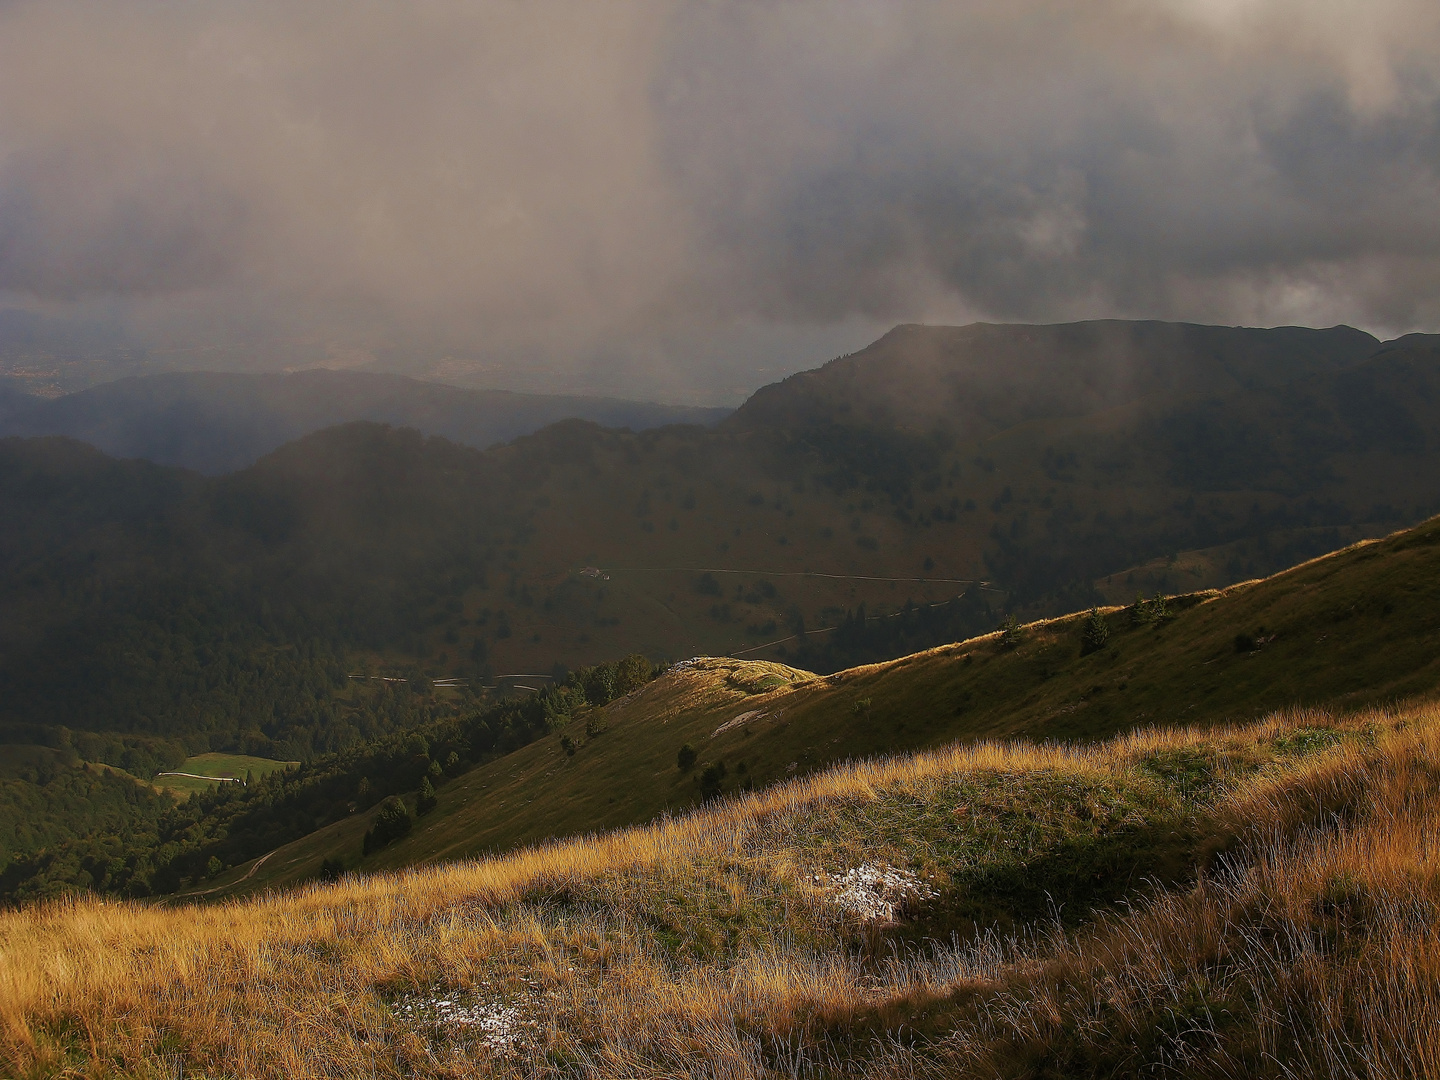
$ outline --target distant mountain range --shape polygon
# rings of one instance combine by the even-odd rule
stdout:
[[[722,423],[621,431],[570,418],[486,451],[367,420],[316,430],[220,478],[142,461],[117,461],[66,437],[0,439],[0,722],[12,742],[42,742],[61,727],[184,740],[186,751],[230,750],[301,759],[399,723],[393,716],[356,712],[344,676],[362,662],[392,675],[460,678],[478,687],[510,673],[548,673],[641,652],[653,658],[735,654],[827,672],[990,629],[1008,612],[1043,616],[1155,584],[1155,567],[1210,565],[1209,579],[1164,585],[1171,592],[1261,575],[1364,536],[1381,535],[1440,512],[1440,338],[1415,336],[1384,344],[1350,328],[1256,330],[1114,322],[1053,327],[899,328],[865,351],[764,389]],[[318,373],[274,386],[373,386]],[[450,393],[398,379],[406,394]]]
[[[479,449],[506,442],[560,420],[578,418],[615,428],[646,429],[672,424],[713,424],[730,414],[730,409],[677,406],[599,397],[527,394],[493,390],[469,390],[395,375],[318,370],[253,374],[209,372],[169,373],[126,378],[53,399],[42,399],[0,387],[0,435],[35,436],[61,435],[81,440],[117,458],[138,458],[215,475],[242,469],[285,443],[327,427],[363,419],[413,429]]]

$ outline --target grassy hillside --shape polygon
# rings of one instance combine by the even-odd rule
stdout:
[[[689,662],[593,715],[580,713],[552,735],[443,784],[436,809],[418,820],[412,834],[361,860],[361,840],[372,815],[359,813],[282,848],[252,877],[247,864],[216,880],[223,891],[295,884],[315,875],[326,858],[369,870],[498,851],[552,837],[626,825],[694,806],[707,795],[762,787],[845,760],[987,738],[1088,741],[1148,725],[1235,722],[1287,707],[1361,708],[1440,691],[1440,526],[1439,519],[1379,542],[1365,543],[1272,577],[1219,592],[1169,598],[1163,613],[1152,603],[1100,611],[1109,635],[1102,648],[1085,653],[1086,614],[1039,622],[824,678],[779,665],[718,658]],[[676,755],[688,742],[697,752],[692,768],[679,768]]]
[[[366,878],[230,905],[167,910],[85,900],[0,915],[0,1058],[11,1075],[482,1076],[940,1076],[1011,1077],[1421,1075],[1440,1050],[1440,900],[1430,843],[1440,812],[1431,777],[1440,771],[1440,714],[1428,707],[1336,719],[1319,712],[1287,713],[1251,726],[1138,734],[1080,750],[1004,743],[839,768],[642,829],[524,851],[498,860]]]

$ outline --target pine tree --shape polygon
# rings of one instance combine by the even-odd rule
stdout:
[[[999,643],[1001,648],[1008,649],[1014,648],[1019,645],[1023,637],[1023,631],[1014,614],[1009,614],[1000,626],[1000,634]]]
[[[1082,656],[1098,651],[1104,647],[1108,641],[1110,631],[1105,617],[1099,613],[1098,607],[1093,605],[1082,634]]]
[[[422,779],[419,795],[417,801],[416,808],[418,815],[424,815],[434,809],[438,802],[435,789],[428,775]]]

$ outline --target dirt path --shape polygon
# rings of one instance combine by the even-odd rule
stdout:
[[[198,892],[176,894],[161,901],[162,904],[171,900],[187,900],[206,896],[238,885],[250,879],[266,861],[279,851],[278,847],[257,859],[242,877],[233,882],[217,886]]]
[[[243,783],[242,779],[235,777],[225,777],[209,776],[184,772],[167,771],[158,773],[157,776],[181,777],[197,779],[215,782],[236,782]]]

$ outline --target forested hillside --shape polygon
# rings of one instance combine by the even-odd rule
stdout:
[[[248,469],[217,479],[137,461],[119,462],[62,439],[0,442],[0,506],[8,526],[0,540],[0,720],[18,741],[41,742],[58,726],[180,739],[189,751],[226,748],[300,759],[384,731],[390,722],[350,691],[348,676],[367,662],[395,678],[457,677],[478,689],[498,675],[574,667],[637,651],[656,657],[740,651],[830,670],[986,630],[1007,610],[1039,615],[1095,600],[1094,582],[1154,558],[1245,541],[1264,542],[1271,562],[1306,557],[1366,530],[1384,533],[1440,506],[1440,349],[1433,338],[1404,339],[1355,362],[1365,338],[1350,331],[1230,331],[1136,324],[1096,328],[1041,328],[1052,338],[1100,336],[1072,356],[1045,345],[1050,368],[1095,383],[1105,355],[1119,357],[1093,413],[1055,417],[1048,399],[999,410],[1010,391],[991,387],[983,415],[1012,426],[977,440],[914,385],[915,416],[854,420],[853,372],[868,372],[863,354],[798,380],[808,390],[792,427],[756,419],[791,391],[768,390],[718,430],[684,426],[630,434],[571,420],[488,452],[369,423],[336,427],[290,444]],[[965,351],[947,368],[931,346],[916,369],[963,383],[978,361]],[[890,337],[874,346],[879,371],[899,385],[909,378]],[[1220,370],[1237,387],[1224,395],[1188,394]],[[1252,555],[1232,576],[1276,570]],[[1175,342],[1181,376],[1159,379]],[[990,328],[981,337],[1024,336],[1037,328]],[[890,336],[929,341],[919,327]]]
[[[373,807],[390,805],[400,793],[418,794],[422,814],[433,806],[435,788],[483,763],[502,757],[645,684],[655,673],[650,662],[634,655],[613,664],[581,669],[535,695],[483,707],[478,704],[439,706],[408,687],[382,684],[362,691],[361,700],[374,714],[386,717],[385,731],[290,769],[279,769],[243,784],[213,783],[179,804],[132,775],[82,759],[68,741],[59,749],[8,746],[13,775],[0,778],[0,903],[33,900],[83,889],[135,898],[174,892],[183,886],[204,892],[203,882],[339,820],[369,821]],[[91,741],[87,750],[106,749]]]
[[[1378,542],[1364,544],[1225,592],[1148,599],[1029,624],[1012,624],[984,636],[824,677],[769,662],[706,657],[678,665],[635,694],[597,711],[555,717],[546,738],[438,784],[437,803],[415,819],[413,830],[384,849],[367,850],[361,842],[370,818],[343,818],[273,854],[253,877],[241,880],[248,866],[218,880],[231,892],[297,884],[314,876],[325,863],[370,871],[495,852],[556,837],[636,824],[726,795],[764,788],[847,761],[998,738],[1084,744],[1137,728],[1226,724],[1289,708],[1357,709],[1431,698],[1440,688],[1440,525],[1440,518]],[[407,792],[408,808],[420,810],[416,795]]]
[[[328,429],[283,446],[249,468],[221,477],[108,456],[67,438],[0,439],[0,739],[125,769],[143,780],[191,755],[217,750],[307,762],[482,710],[618,656],[729,655],[786,662],[821,674],[988,632],[1001,622],[1083,609],[1164,567],[1207,561],[1210,585],[1270,571],[1362,536],[1382,534],[1440,510],[1440,343],[1413,336],[1375,349],[1356,331],[1245,331],[1135,323],[1073,327],[902,328],[867,351],[766,391],[720,427],[677,426],[633,433],[570,420],[488,451],[364,421]]]

